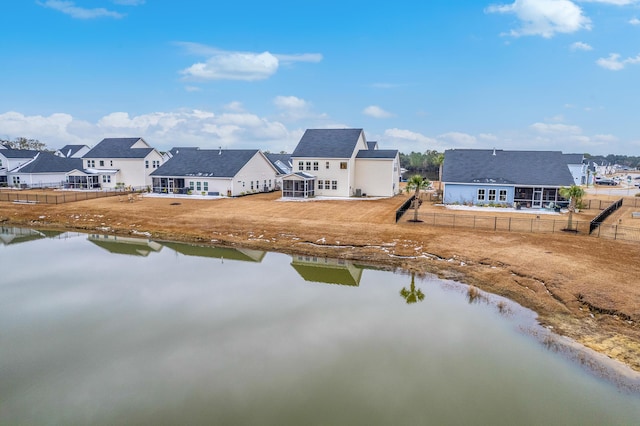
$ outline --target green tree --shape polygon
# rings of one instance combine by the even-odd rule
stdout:
[[[7,140],[0,140],[0,143],[4,144],[7,148],[11,149],[26,150],[47,151],[47,147],[46,144],[36,139],[30,139],[23,137],[17,137],[13,141]]]
[[[578,203],[580,203],[583,196],[584,196],[585,192],[580,186],[574,185],[569,186],[571,187],[561,187],[559,190],[560,195],[564,198],[569,200],[569,205],[568,207],[569,213],[567,229],[572,231],[572,217]]]
[[[412,271],[411,276],[410,290],[404,287],[400,290],[400,294],[405,300],[407,304],[417,303],[415,302],[421,301],[426,297],[420,289],[415,287],[415,273]]]
[[[422,202],[420,198],[420,191],[428,188],[430,181],[424,178],[420,175],[415,174],[407,181],[406,188],[407,193],[414,191],[414,196],[412,204],[414,211],[414,217],[413,222],[418,222],[418,209]]]

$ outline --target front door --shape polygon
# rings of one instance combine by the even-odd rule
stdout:
[[[541,208],[542,206],[542,188],[534,188],[533,197],[532,208]]]

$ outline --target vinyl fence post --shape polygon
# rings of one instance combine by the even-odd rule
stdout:
[[[497,227],[497,217],[494,217],[494,231],[496,231]]]

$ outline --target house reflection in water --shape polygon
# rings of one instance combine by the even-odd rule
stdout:
[[[0,242],[4,245],[16,244],[38,240],[44,238],[54,238],[64,234],[64,231],[40,231],[32,229],[11,227],[0,227]]]
[[[121,254],[135,256],[141,256],[146,257],[152,252],[159,252],[162,248],[161,244],[148,239],[117,236],[110,235],[90,234],[87,239],[94,244],[114,254]]]
[[[363,268],[356,266],[352,262],[342,259],[333,259],[297,255],[292,257],[292,261],[291,265],[305,281],[353,286],[358,286],[362,275]]]
[[[266,251],[238,248],[240,249],[201,245],[171,242],[166,242],[162,244],[168,248],[186,256],[192,256],[214,258],[225,260],[231,260],[253,262],[261,262],[266,255]]]

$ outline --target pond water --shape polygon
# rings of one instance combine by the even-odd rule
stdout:
[[[536,326],[534,314],[500,298],[483,295],[472,299],[464,285],[430,276],[418,278],[345,261],[125,238],[65,233],[51,233],[3,228],[0,240],[0,424],[303,424],[307,425],[442,424],[538,425],[543,424],[639,424],[640,406],[637,377],[627,378],[616,365],[596,364],[593,358],[550,336]]]

